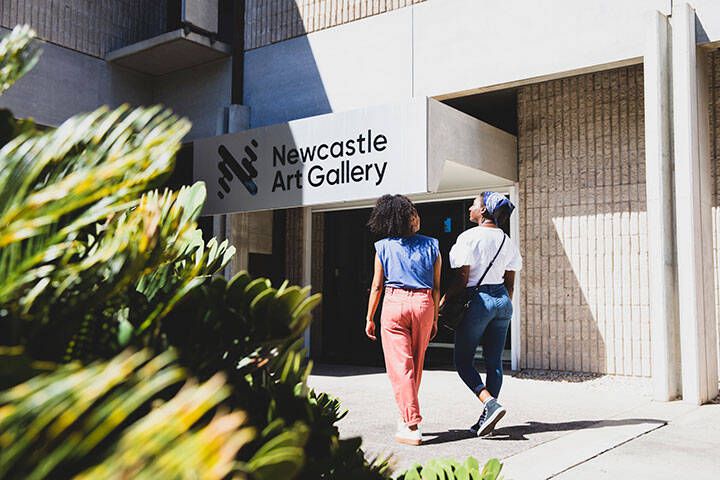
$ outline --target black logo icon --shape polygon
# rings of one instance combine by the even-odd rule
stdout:
[[[230,193],[230,186],[228,182],[233,180],[234,176],[238,178],[252,196],[257,194],[258,189],[253,179],[257,177],[258,173],[253,164],[258,158],[254,150],[249,146],[245,146],[244,151],[247,156],[242,158],[240,164],[224,145],[220,145],[217,149],[222,161],[218,163],[218,168],[223,175],[218,180],[219,185],[225,193]],[[258,143],[254,138],[250,144],[257,149]],[[224,199],[224,194],[221,190],[217,192],[220,199]]]

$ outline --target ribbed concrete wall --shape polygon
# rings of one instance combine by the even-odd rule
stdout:
[[[311,256],[312,270],[311,275],[312,289],[312,293],[322,293],[324,272],[324,213],[312,213],[312,249]],[[322,356],[322,328],[323,316],[322,303],[313,312],[313,323],[311,329],[311,354],[314,358]]]
[[[525,262],[523,277],[521,367],[641,376],[651,376],[650,325],[649,319],[642,66],[625,68],[553,81],[521,88],[518,92],[520,193],[520,243]]]
[[[424,2],[425,0],[269,0],[246,0],[245,35],[245,49],[249,50],[317,31],[408,6],[414,4]]]
[[[0,5],[0,26],[11,28],[18,24],[29,24],[37,33],[39,38],[74,50],[98,57],[104,58],[109,51],[152,37],[165,32],[166,26],[167,0],[1,0]]]
[[[710,57],[711,65],[710,72],[711,78],[709,82],[710,90],[710,104],[709,108],[710,124],[710,146],[711,164],[713,179],[713,207],[712,211],[713,231],[713,243],[715,270],[715,287],[716,315],[718,319],[718,326],[720,330],[720,51],[715,50]]]
[[[304,232],[304,223],[303,208],[291,208],[286,210],[286,250],[285,254],[286,276],[290,283],[296,285],[304,285],[303,252],[303,248],[304,242],[303,238]]]

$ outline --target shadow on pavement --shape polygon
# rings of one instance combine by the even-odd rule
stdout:
[[[347,377],[363,375],[381,374],[385,374],[385,369],[384,367],[337,364],[332,364],[314,363],[311,375],[316,376],[339,377]]]
[[[576,421],[555,423],[535,422],[531,421],[521,425],[498,428],[490,435],[482,438],[486,440],[503,441],[507,440],[526,441],[530,439],[526,436],[545,432],[574,431],[590,428],[599,428],[647,423],[664,425],[668,422],[656,419],[622,419],[620,420]],[[473,433],[468,430],[453,429],[442,432],[423,432],[424,435],[435,437],[427,440],[423,439],[423,445],[447,443],[476,437]]]
[[[423,437],[422,446],[446,443],[468,439],[472,438],[476,438],[476,435],[471,432],[467,429],[462,430],[454,429],[443,432],[423,432],[423,436],[434,436],[436,437],[427,440]]]

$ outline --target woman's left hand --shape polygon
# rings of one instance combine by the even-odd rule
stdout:
[[[432,327],[431,332],[430,340],[432,340],[436,335],[438,331],[438,325],[437,318],[433,323]]]
[[[375,326],[373,321],[369,319],[366,323],[366,326],[365,331],[367,336],[372,340],[376,340],[375,331]]]

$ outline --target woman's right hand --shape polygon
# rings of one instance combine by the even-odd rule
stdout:
[[[375,331],[375,326],[373,321],[371,320],[367,320],[365,330],[367,336],[372,340],[376,340]]]

